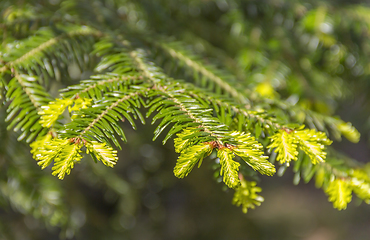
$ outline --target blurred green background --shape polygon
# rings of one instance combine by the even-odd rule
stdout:
[[[127,126],[129,143],[124,145],[119,154],[120,161],[114,169],[107,168],[88,159],[77,165],[72,174],[62,181],[52,176],[48,168],[42,171],[31,158],[26,148],[2,128],[1,132],[2,140],[9,136],[6,144],[2,141],[0,164],[1,168],[0,229],[1,239],[59,239],[60,234],[73,239],[267,239],[343,240],[350,239],[366,240],[370,237],[370,207],[354,199],[346,210],[340,211],[334,209],[323,192],[313,187],[315,183],[292,185],[293,174],[289,168],[283,177],[261,177],[262,194],[266,201],[260,206],[244,215],[239,207],[231,205],[233,190],[223,190],[224,186],[213,179],[212,163],[207,159],[201,169],[195,169],[188,177],[180,180],[174,177],[172,171],[177,157],[170,144],[162,146],[160,142],[152,142],[146,136],[153,131],[151,125],[141,126],[137,132]],[[67,224],[63,227],[52,226],[48,223],[48,219]],[[368,155],[368,148],[363,148],[363,153]]]
[[[187,178],[180,180],[174,177],[172,172],[177,156],[170,141],[163,147],[160,141],[151,142],[154,127],[147,124],[134,131],[125,123],[128,142],[119,153],[119,162],[113,170],[88,159],[83,160],[65,180],[61,181],[51,175],[48,168],[42,171],[31,157],[28,146],[16,140],[16,134],[6,130],[5,109],[1,107],[0,116],[0,234],[0,239],[57,239],[62,238],[85,239],[214,239],[289,240],[293,239],[314,240],[370,240],[370,207],[354,198],[346,211],[336,211],[323,192],[314,188],[314,183],[292,185],[293,173],[289,168],[283,177],[261,177],[262,196],[266,199],[261,206],[245,214],[231,203],[233,192],[226,189],[214,179],[211,160],[206,160],[201,169],[195,169]],[[116,12],[123,22],[112,22],[112,27],[128,23],[140,30],[164,34],[169,38],[183,41],[206,61],[212,62],[224,67],[247,85],[251,91],[270,98],[281,98],[321,113],[338,115],[346,121],[350,121],[362,133],[361,140],[357,145],[344,140],[334,143],[335,148],[361,162],[369,162],[370,90],[370,7],[368,1],[300,1],[278,0],[246,1],[238,0],[192,0],[82,1],[78,4],[90,4],[101,9],[118,6]],[[54,11],[57,16],[64,17],[64,13],[56,10],[62,3],[74,1],[34,1],[12,1],[4,1],[0,8],[3,21],[15,16],[29,13],[42,16],[45,11]],[[82,73],[71,67],[70,74],[72,83],[91,74],[88,69]]]

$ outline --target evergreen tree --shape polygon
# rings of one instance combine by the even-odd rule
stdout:
[[[177,1],[119,0],[11,1],[1,0],[0,94],[2,105],[1,156],[6,168],[1,167],[3,185],[0,189],[2,201],[11,203],[21,213],[44,219],[46,223],[64,228],[63,234],[70,238],[80,226],[77,221],[60,196],[68,194],[63,179],[92,160],[96,162],[82,172],[87,180],[97,178],[128,202],[135,202],[131,187],[123,178],[104,166],[114,167],[120,160],[117,152],[130,138],[127,122],[135,129],[149,121],[153,126],[153,141],[159,139],[164,143],[173,142],[174,150],[179,155],[172,171],[177,178],[191,178],[191,172],[205,164],[212,166],[215,179],[234,191],[233,204],[241,207],[244,213],[265,201],[257,184],[260,175],[281,176],[290,166],[295,174],[294,183],[314,181],[316,186],[323,189],[335,208],[342,210],[352,201],[352,194],[370,204],[370,179],[369,166],[343,155],[331,146],[332,141],[340,141],[343,136],[353,143],[359,142],[360,134],[351,124],[333,115],[339,104],[355,94],[366,94],[369,89],[368,77],[370,73],[369,56],[370,8],[361,5],[335,4],[325,1],[267,1],[217,0],[207,1],[185,0]],[[40,168],[56,177],[51,177],[34,168],[29,152]]]

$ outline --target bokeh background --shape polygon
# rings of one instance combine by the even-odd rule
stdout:
[[[290,168],[282,177],[260,177],[261,195],[266,199],[262,205],[244,215],[240,208],[231,205],[233,192],[226,189],[214,176],[212,157],[205,161],[201,168],[193,170],[189,176],[181,180],[175,178],[172,172],[177,156],[170,141],[162,147],[161,141],[151,141],[154,126],[141,124],[136,132],[125,122],[125,131],[129,141],[119,153],[119,162],[115,168],[111,169],[86,158],[62,181],[52,176],[48,168],[42,171],[30,155],[28,146],[16,140],[17,134],[6,130],[5,108],[0,108],[0,239],[89,239],[180,239],[291,240],[295,239],[312,240],[370,240],[370,207],[355,198],[345,211],[336,211],[321,189],[316,189],[313,183],[293,185],[293,174]],[[86,1],[80,0],[80,4],[91,4],[98,9],[113,8],[122,19],[122,23],[111,23],[117,25],[128,23],[140,29],[165,34],[168,38],[181,40],[207,61],[223,66],[246,84],[251,91],[266,97],[288,99],[293,104],[297,104],[321,113],[339,115],[344,121],[350,121],[362,134],[360,142],[355,144],[344,139],[333,144],[337,150],[363,163],[369,162],[370,92],[370,7],[368,1],[315,1],[263,0],[259,1],[227,0],[190,0]],[[2,20],[9,18],[15,12],[20,16],[25,13],[40,14],[46,9],[53,11],[66,1],[53,0],[37,1],[33,6],[24,1],[14,0],[12,6],[0,4]],[[72,64],[69,68],[72,83],[91,75],[89,68],[81,71]]]

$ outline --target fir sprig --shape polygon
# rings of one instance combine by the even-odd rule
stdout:
[[[247,180],[253,171],[270,176],[277,172],[280,176],[292,162],[296,184],[302,178],[307,182],[315,177],[316,186],[324,189],[335,208],[344,209],[351,200],[353,192],[366,202],[370,202],[370,179],[361,166],[349,164],[340,157],[336,158],[326,153],[331,142],[325,132],[330,133],[335,140],[343,135],[353,142],[359,141],[360,134],[352,125],[337,118],[318,113],[278,97],[277,93],[267,81],[259,82],[252,93],[253,83],[239,81],[232,74],[204,60],[202,56],[192,51],[181,41],[171,41],[165,35],[151,34],[150,38],[146,32],[132,28],[144,29],[148,23],[139,1],[112,1],[108,4],[87,4],[83,1],[62,1],[57,23],[50,13],[38,16],[30,12],[18,12],[15,19],[3,19],[0,27],[3,43],[0,53],[0,97],[5,92],[8,128],[20,132],[19,140],[25,139],[30,144],[33,157],[43,170],[52,164],[52,174],[63,180],[70,173],[75,165],[83,159],[83,150],[96,161],[113,168],[118,162],[117,151],[127,139],[121,122],[128,121],[135,130],[138,121],[144,125],[148,118],[156,127],[153,133],[153,141],[163,135],[163,144],[173,137],[175,150],[179,155],[174,168],[174,175],[179,178],[187,177],[196,165],[200,166],[210,156],[217,156],[215,161],[223,181],[230,188],[235,189],[233,203],[242,208],[244,212],[261,204],[263,198],[257,194],[262,190],[255,183]],[[118,7],[123,4],[135,12],[135,19],[124,21],[116,21]],[[13,25],[16,29],[12,30],[20,38],[16,40],[4,33]],[[72,83],[71,74],[78,71],[82,81]],[[97,17],[90,18],[83,15],[93,11]],[[272,94],[263,94],[262,87],[267,87]],[[53,90],[63,85],[60,96]],[[278,163],[274,164],[275,156]]]

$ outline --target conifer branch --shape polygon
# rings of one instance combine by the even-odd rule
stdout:
[[[209,103],[214,103],[221,107],[217,110],[226,109],[231,109],[233,113],[232,115],[235,119],[238,118],[234,115],[242,115],[250,121],[254,119],[263,124],[266,129],[272,127],[277,130],[283,128],[284,126],[278,123],[275,118],[266,116],[267,112],[255,111],[252,110],[249,105],[241,105],[234,102],[230,99],[220,96],[222,95],[208,94],[204,94],[202,89],[197,89],[194,87],[186,86],[189,95],[194,97],[198,99],[202,99],[207,101]]]
[[[129,99],[139,95],[139,94],[143,94],[140,92],[135,92],[124,96],[124,97],[121,98],[114,102],[108,107],[100,114],[84,129],[82,131],[79,137],[83,138],[83,134],[84,135],[92,128],[93,128],[96,123],[97,123],[109,113],[109,111],[115,108],[121,103],[128,100]]]
[[[228,187],[231,188],[237,188],[240,184],[239,176],[238,173],[240,164],[239,163],[232,160],[234,156],[233,152],[229,149],[225,147],[218,150],[217,155],[220,160],[221,169],[220,171],[220,175],[223,176],[223,180]]]
[[[217,152],[216,164],[223,181],[230,188],[236,189],[232,203],[242,207],[243,212],[260,205],[263,200],[258,194],[261,190],[255,183],[245,180],[256,175],[246,167],[265,175],[283,174],[286,168],[293,162],[294,184],[303,179],[306,183],[315,177],[316,186],[322,188],[336,208],[345,209],[352,198],[352,193],[370,204],[370,179],[365,167],[344,161],[344,157],[327,154],[327,148],[331,143],[324,132],[330,132],[335,140],[344,136],[353,142],[359,142],[360,134],[351,124],[297,105],[293,105],[279,96],[297,94],[286,87],[290,78],[301,77],[302,71],[288,76],[289,66],[282,61],[284,79],[278,79],[282,91],[265,79],[257,79],[256,72],[268,79],[281,69],[266,65],[280,60],[268,59],[271,48],[252,50],[245,46],[246,28],[233,36],[225,36],[229,41],[235,37],[239,45],[219,58],[229,54],[236,58],[234,66],[251,77],[248,83],[241,81],[237,82],[234,76],[202,60],[201,56],[188,50],[182,42],[174,42],[160,36],[150,27],[163,22],[160,18],[150,18],[142,8],[147,1],[94,1],[93,6],[85,1],[62,1],[55,17],[48,12],[37,15],[28,11],[17,13],[7,20],[5,14],[0,27],[3,43],[0,50],[0,98],[5,92],[8,129],[20,130],[19,140],[26,138],[32,148],[31,153],[42,169],[52,165],[52,173],[62,180],[82,158],[82,149],[96,161],[113,168],[118,160],[116,148],[121,148],[119,140],[128,141],[120,122],[127,120],[135,130],[136,119],[145,124],[144,110],[153,123],[159,122],[153,134],[153,141],[166,131],[163,144],[175,135],[174,146],[179,156],[173,171],[176,177],[183,178],[213,152]],[[65,88],[61,92],[61,98],[52,99],[47,91],[54,93],[55,83],[47,84],[50,79],[60,80]],[[221,13],[231,26],[244,26],[246,19],[241,16],[239,20],[229,19],[229,9]],[[247,51],[258,52],[261,59],[240,59]],[[268,98],[259,91],[261,86],[267,87],[273,94]],[[163,36],[173,35],[165,26],[161,30]],[[75,77],[71,76],[75,66],[81,70]],[[68,80],[77,80],[91,74],[88,78],[77,83]],[[10,0],[0,4],[8,8],[12,4]],[[345,59],[337,59],[337,65],[341,65]],[[316,66],[310,65],[314,71],[322,71]],[[256,83],[258,95],[251,89]],[[53,19],[68,25],[54,24]],[[318,39],[326,46],[325,38]],[[276,156],[278,169],[273,165]],[[343,56],[353,54],[346,50]],[[329,40],[336,39],[331,36],[325,35]],[[315,86],[309,89],[314,94]],[[236,2],[232,9],[241,4]],[[338,46],[346,46],[338,41]],[[314,26],[313,32],[320,28]],[[367,12],[361,12],[363,18]],[[303,55],[297,55],[298,61]],[[245,14],[238,10],[237,14]]]
[[[60,41],[66,38],[71,38],[77,36],[88,36],[101,37],[102,33],[98,31],[90,29],[91,28],[87,28],[85,29],[73,30],[69,32],[60,35],[52,38],[46,41],[15,59],[11,61],[6,63],[3,67],[0,68],[0,74],[14,67],[16,67],[31,58],[33,58],[52,46],[53,46],[57,45]]]
[[[18,80],[17,81],[20,85],[25,94],[27,95],[29,99],[32,103],[36,110],[40,110],[40,106],[43,105],[38,101],[36,99],[37,97],[33,94],[27,85],[30,85],[26,83],[24,83],[26,82],[22,79],[28,77],[25,75],[22,76],[17,72],[14,73],[14,78]]]
[[[38,123],[39,117],[38,112],[41,108],[41,106],[49,102],[51,98],[42,86],[38,85],[36,77],[24,75],[15,71],[14,76],[7,86],[8,90],[6,94],[6,99],[10,103],[8,107],[8,114],[5,121],[10,121],[8,129],[12,128],[16,131],[21,130],[22,134],[17,139],[21,140],[27,137],[26,141],[29,142],[35,138],[44,128]]]
[[[342,135],[352,142],[357,143],[360,138],[360,134],[357,129],[353,127],[351,123],[347,123],[342,120],[338,118],[315,112],[309,109],[306,109],[301,106],[297,105],[292,105],[277,99],[261,99],[256,101],[258,102],[263,101],[272,107],[277,107],[279,111],[284,111],[288,113],[290,118],[295,121],[302,123],[301,114],[299,113],[305,113],[302,115],[308,115],[302,120],[306,125],[311,128],[315,128],[323,132],[326,129],[331,130],[332,135],[334,139],[340,140]]]
[[[211,144],[207,143],[199,143],[201,144],[194,145],[186,149],[179,157],[177,161],[176,165],[174,169],[174,175],[179,178],[183,178],[187,176],[198,162],[198,166],[199,168],[201,164],[203,159],[212,153],[213,147]]]
[[[232,203],[237,206],[242,206],[242,209],[243,213],[247,213],[248,209],[254,209],[256,205],[257,206],[260,206],[264,200],[265,199],[261,196],[257,194],[263,190],[261,188],[256,186],[256,182],[252,181],[251,182],[247,181],[241,176],[240,175],[240,180],[241,184],[240,186],[236,188]]]
[[[86,93],[95,88],[97,88],[100,86],[108,85],[109,84],[119,82],[123,82],[131,80],[138,80],[143,78],[140,76],[120,76],[122,77],[111,78],[106,80],[102,80],[97,83],[95,83],[82,90],[80,93],[76,93],[79,95]]]
[[[105,74],[107,75],[102,75],[92,76],[90,80],[83,80],[80,84],[71,86],[65,89],[61,90],[61,95],[65,98],[71,98],[71,99],[79,97],[100,98],[104,92],[109,91],[118,91],[124,86],[128,85],[137,84],[143,79],[142,76],[132,75]]]
[[[176,105],[175,106],[179,107],[180,111],[181,111],[185,114],[196,123],[200,125],[197,126],[200,127],[204,132],[208,133],[212,136],[216,137],[211,130],[206,127],[208,126],[203,125],[201,118],[199,118],[188,109],[187,108],[183,103],[172,94],[171,93],[164,90],[164,88],[161,88],[158,90],[169,96],[168,100],[169,100],[173,101]]]
[[[154,68],[153,66],[151,70],[147,69],[150,67],[144,62],[143,58],[145,58],[144,54],[138,50],[136,51],[132,51],[131,50],[130,55],[136,64],[137,69],[141,72],[142,72],[144,77],[149,80],[154,84],[158,82],[159,80],[159,78],[155,76],[157,75],[162,75],[162,73],[158,72],[158,70]]]
[[[338,179],[331,182],[326,190],[326,191],[329,196],[329,201],[333,202],[333,206],[339,210],[341,210],[346,209],[347,205],[347,203],[351,202],[352,198],[352,191],[347,181],[339,179]]]
[[[195,57],[191,57],[191,54],[186,52],[184,49],[180,49],[178,45],[174,43],[170,44],[162,41],[150,41],[150,43],[154,43],[156,47],[160,48],[172,57],[172,58],[177,59],[183,64],[187,65],[186,66],[197,74],[200,74],[208,79],[214,83],[216,87],[220,87],[224,91],[232,97],[239,102],[243,103],[247,103],[246,97],[238,90],[236,86],[232,86],[230,80],[225,80],[221,77],[216,74],[217,70],[211,66],[207,66],[202,63],[198,60],[195,59]]]

